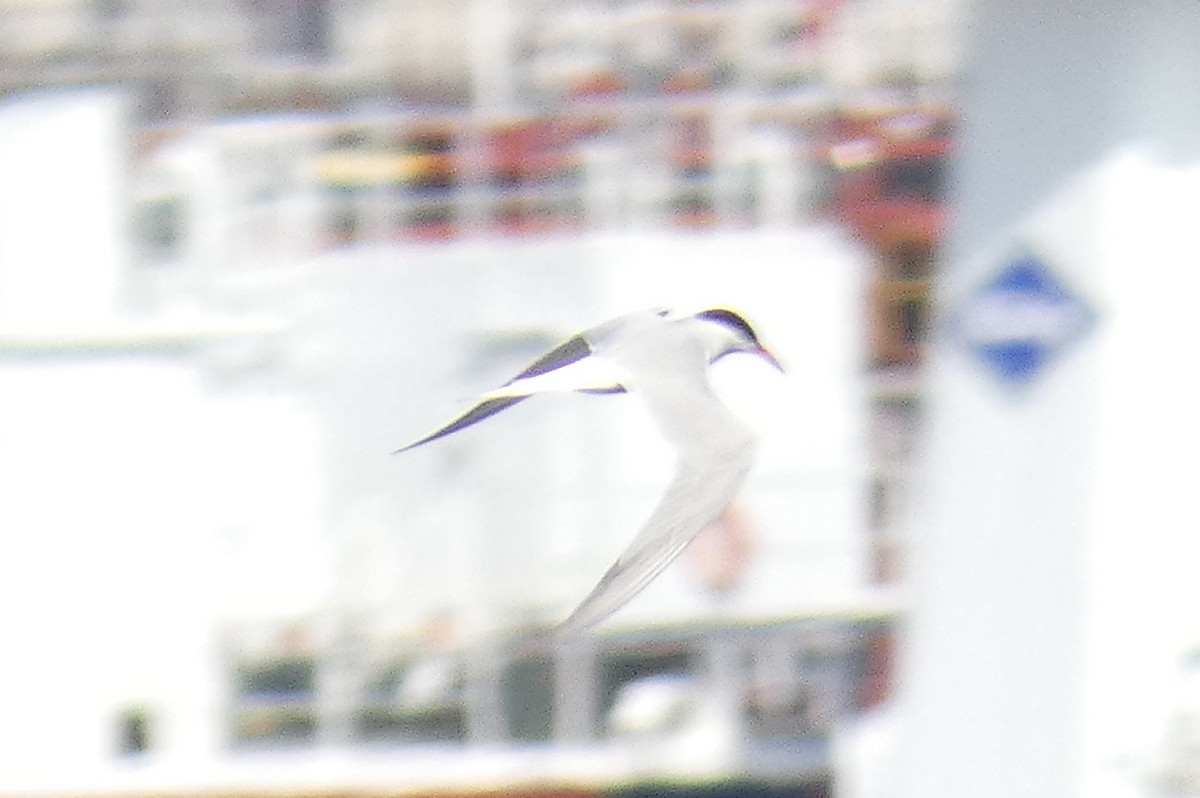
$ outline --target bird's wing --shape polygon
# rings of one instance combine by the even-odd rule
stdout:
[[[702,343],[689,323],[653,316],[646,316],[617,330],[596,348],[631,372],[631,380],[665,437],[675,446],[677,457],[676,473],[645,525],[592,591],[561,627],[566,631],[579,630],[596,623],[626,603],[664,569],[708,525],[724,511],[743,482],[753,462],[756,446],[754,436],[714,394],[707,380],[707,361]]]
[[[726,436],[720,445],[708,448],[697,446],[683,450],[674,477],[648,520],[632,542],[603,576],[597,585],[559,628],[565,632],[580,631],[598,622],[628,602],[674,560],[692,540],[721,514],[729,504],[750,470],[755,448],[754,439],[738,427],[737,434]]]
[[[593,350],[582,335],[577,335],[547,353],[499,388],[483,395],[478,403],[454,420],[424,437],[393,452],[397,454],[446,436],[482,421],[536,393],[575,390],[604,393],[625,390],[621,384],[624,373],[609,361],[591,357]]]
[[[401,453],[446,436],[477,423],[527,398],[527,396],[510,396],[488,399],[480,402],[451,422],[418,440],[394,451],[393,455]]]

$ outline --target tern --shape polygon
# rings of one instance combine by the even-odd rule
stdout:
[[[674,475],[654,511],[625,550],[558,630],[570,632],[586,629],[619,609],[652,581],[694,538],[725,511],[750,470],[757,446],[754,434],[715,394],[708,379],[708,366],[733,352],[755,354],[782,372],[782,367],[745,319],[735,311],[719,308],[681,316],[665,310],[642,311],[622,316],[570,337],[503,385],[480,396],[477,403],[458,418],[394,453],[404,452],[465,429],[539,393],[573,391],[592,393],[632,393],[641,397],[663,434],[675,448],[677,459]]]

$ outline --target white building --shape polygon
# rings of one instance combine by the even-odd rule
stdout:
[[[587,236],[504,243],[482,237],[453,245],[362,246],[315,258],[306,255],[307,220],[321,201],[305,165],[303,136],[282,168],[287,189],[268,194],[256,219],[229,197],[250,181],[228,179],[239,162],[216,130],[186,140],[151,182],[185,197],[181,242],[171,259],[133,264],[121,215],[127,166],[119,155],[125,108],[121,97],[94,92],[10,102],[4,107],[0,279],[0,473],[4,486],[3,617],[10,657],[2,682],[0,784],[18,789],[72,790],[105,785],[209,785],[348,778],[344,765],[300,771],[269,757],[235,765],[228,745],[257,738],[254,724],[296,717],[300,736],[345,746],[376,665],[396,646],[412,650],[433,621],[450,618],[449,644],[467,653],[466,736],[473,740],[505,739],[489,707],[505,699],[478,676],[512,657],[496,633],[543,627],[566,615],[632,535],[668,477],[671,459],[636,400],[565,395],[528,403],[469,433],[393,459],[388,452],[460,410],[462,400],[508,376],[561,337],[631,307],[732,305],[746,311],[790,369],[785,379],[753,362],[725,362],[714,377],[764,437],[760,462],[737,504],[746,555],[718,600],[699,575],[705,564],[685,558],[617,616],[602,635],[669,624],[691,626],[874,613],[866,587],[863,396],[859,380],[858,257],[833,233]],[[784,648],[704,649],[718,675],[790,673],[790,657],[818,659],[849,640],[818,625]],[[560,684],[558,733],[589,738],[596,734],[587,652],[551,649],[561,663],[582,662],[580,687]],[[260,662],[316,668],[308,699],[272,703],[248,688]],[[601,751],[586,764],[555,759],[528,772],[584,767],[612,777],[626,767]],[[239,249],[239,224],[276,231],[267,251]],[[399,779],[394,762],[383,770],[353,769],[359,778]],[[834,672],[817,669],[834,696],[848,693]]]

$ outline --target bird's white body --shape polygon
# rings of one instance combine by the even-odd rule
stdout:
[[[583,629],[611,614],[640,591],[728,506],[750,470],[756,449],[753,433],[715,396],[708,379],[708,366],[723,355],[738,351],[758,354],[777,366],[742,318],[725,310],[678,317],[664,311],[646,311],[623,316],[584,332],[552,351],[505,385],[482,396],[480,403],[457,420],[406,448],[417,446],[468,426],[534,394],[557,391],[630,392],[639,395],[678,455],[675,474],[656,508],[635,538],[561,627],[565,630]]]

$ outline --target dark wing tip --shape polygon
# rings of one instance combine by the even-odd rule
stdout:
[[[585,339],[581,335],[576,335],[548,352],[539,358],[511,380],[508,384],[521,380],[526,379],[548,373],[578,361],[592,354],[592,350]]]
[[[453,421],[430,434],[412,443],[393,451],[392,454],[399,454],[459,431],[475,424],[529,397],[526,396],[505,396],[486,400],[477,404],[465,413]]]
[[[453,433],[485,419],[528,397],[524,395],[500,397],[483,401],[452,422],[427,436],[394,451],[393,454],[399,454]],[[585,358],[591,354],[591,348],[582,336],[574,336],[545,354],[530,365],[505,385],[510,385],[516,381],[542,375]]]
[[[435,439],[438,435],[434,434],[433,435],[427,436],[412,443],[392,451],[391,455],[397,455],[418,447]]]
[[[724,325],[738,332],[748,340],[754,343],[759,343],[758,336],[747,320],[737,312],[724,308],[712,308],[696,313],[696,317]]]

